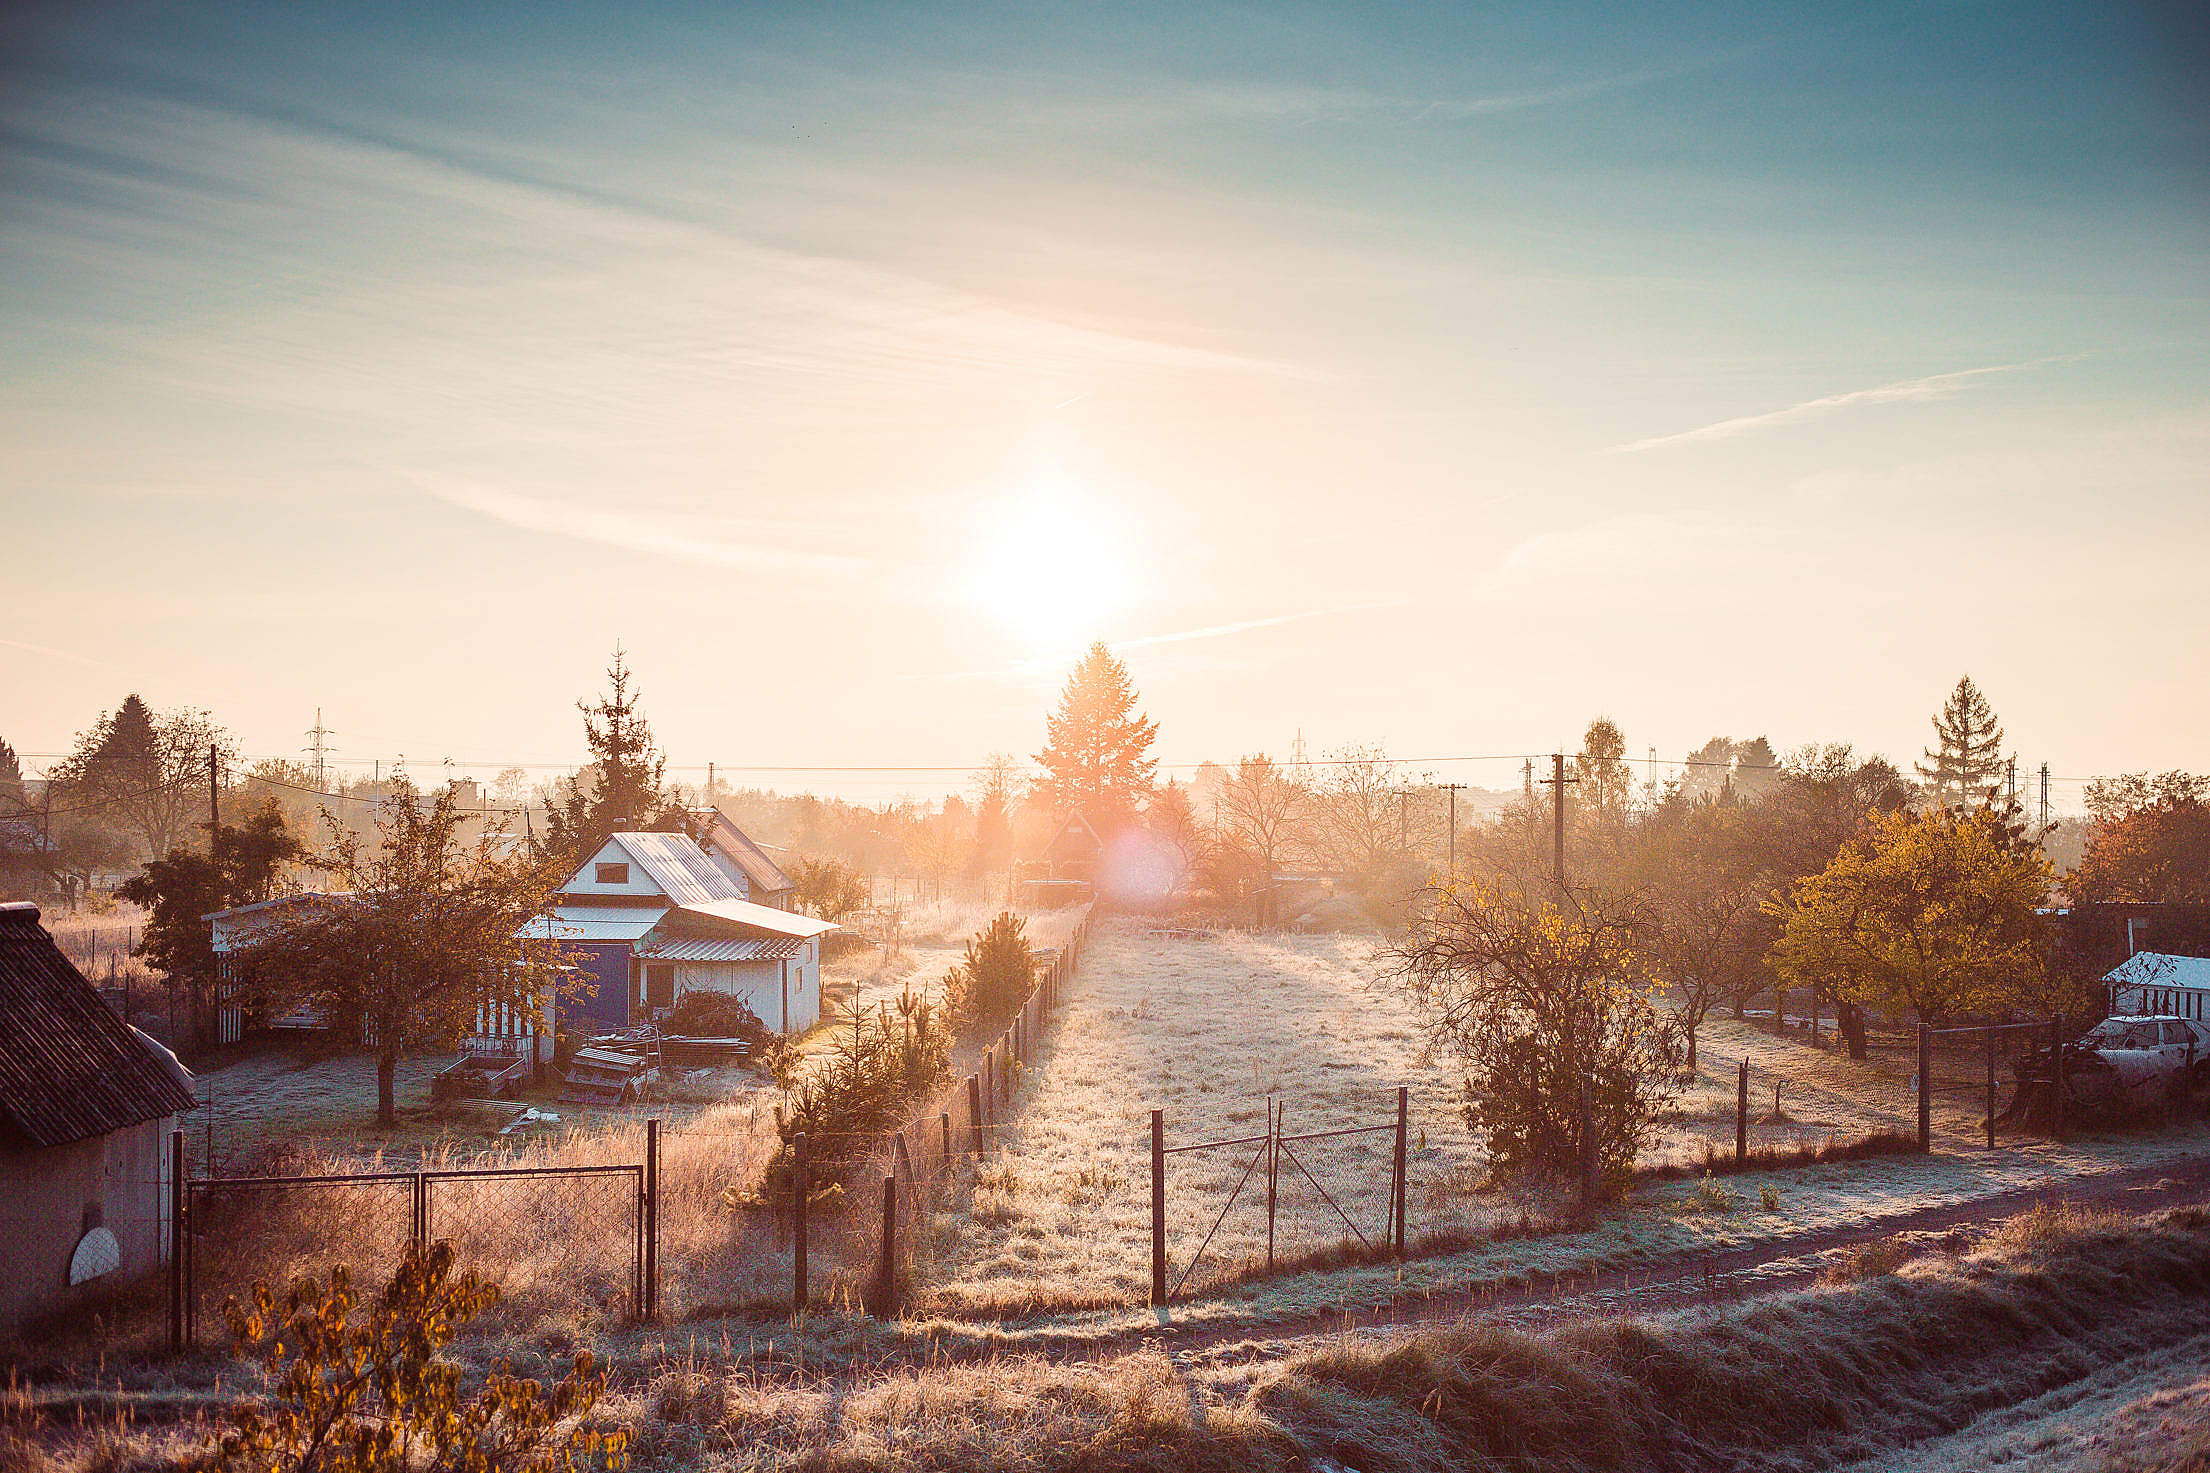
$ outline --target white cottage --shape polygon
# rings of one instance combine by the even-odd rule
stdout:
[[[688,990],[703,989],[740,995],[767,1026],[782,1033],[811,1027],[820,1015],[820,938],[836,926],[753,901],[753,877],[683,834],[632,832],[612,835],[571,877],[544,925],[575,954],[586,979],[583,995],[568,1001],[568,1017],[612,1030],[650,1021]]]

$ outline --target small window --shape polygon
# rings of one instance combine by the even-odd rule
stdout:
[[[648,1009],[672,1008],[675,1000],[675,966],[671,963],[647,963],[645,967],[645,1003]]]
[[[629,882],[629,865],[625,862],[600,862],[595,865],[595,877],[597,884],[624,885]]]

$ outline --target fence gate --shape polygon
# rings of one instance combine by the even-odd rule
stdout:
[[[1269,1098],[1265,1133],[1167,1146],[1162,1111],[1152,1111],[1153,1304],[1161,1307],[1180,1297],[1209,1255],[1223,1267],[1274,1270],[1292,1255],[1330,1247],[1402,1256],[1405,1248],[1405,1171],[1408,1089],[1399,1087],[1393,1120],[1300,1132],[1290,1129],[1288,1102]],[[1168,1158],[1187,1158],[1176,1196],[1201,1205],[1188,1222],[1198,1236],[1194,1250],[1176,1267],[1168,1250]]]
[[[500,1287],[500,1305],[524,1312],[573,1308],[597,1313],[618,1308],[636,1318],[657,1313],[657,1128],[650,1128],[644,1163],[567,1167],[465,1169],[287,1177],[179,1178],[175,1185],[178,1249],[171,1258],[171,1339],[179,1350],[196,1344],[201,1325],[228,1297],[245,1301],[256,1281],[280,1294],[302,1276],[326,1277],[331,1268],[346,1265],[361,1299],[380,1292],[411,1246],[444,1240],[453,1247],[455,1270],[475,1270]],[[172,1137],[174,1164],[183,1167],[182,1136]]]

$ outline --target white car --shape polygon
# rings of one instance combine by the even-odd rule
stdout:
[[[2085,1106],[2121,1109],[2184,1103],[2210,1089],[2210,1024],[2167,1015],[2109,1017],[2065,1049],[2064,1076],[2070,1098]]]

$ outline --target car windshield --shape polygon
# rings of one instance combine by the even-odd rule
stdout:
[[[2157,1044],[2157,1026],[2153,1023],[2141,1023],[2118,1019],[2107,1019],[2085,1036],[2085,1041],[2096,1047],[2131,1049],[2153,1047]]]

